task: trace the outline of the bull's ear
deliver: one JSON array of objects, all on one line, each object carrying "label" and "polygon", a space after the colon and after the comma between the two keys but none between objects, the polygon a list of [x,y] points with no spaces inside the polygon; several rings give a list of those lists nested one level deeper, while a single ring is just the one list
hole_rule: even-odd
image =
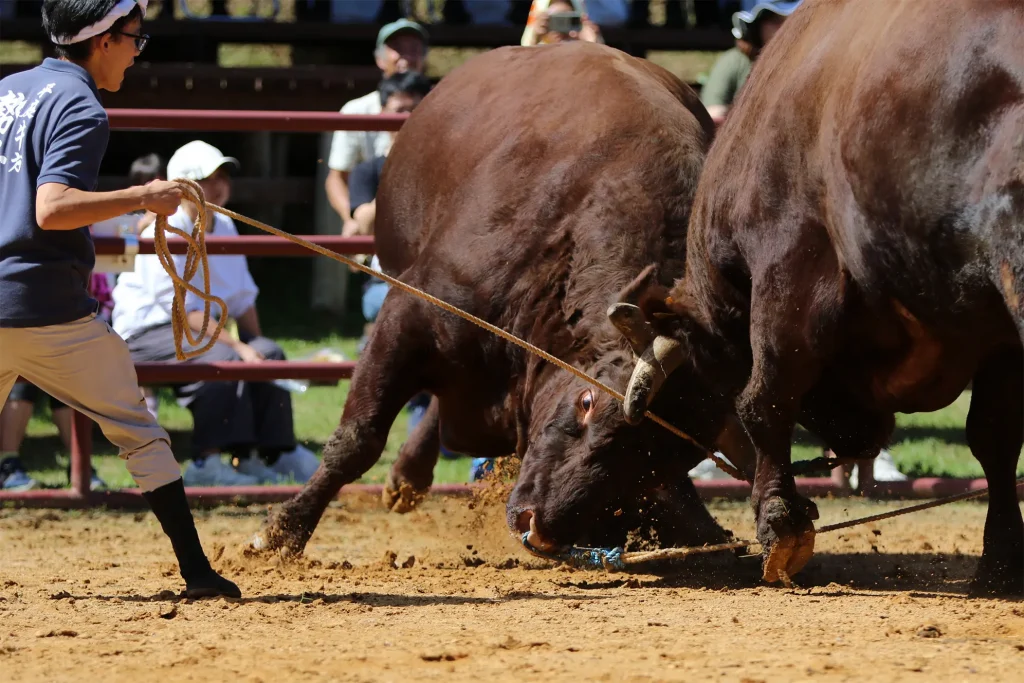
[{"label": "bull's ear", "polygon": [[645,268],[628,284],[619,292],[617,299],[618,303],[624,303],[637,305],[644,299],[648,297],[649,290],[658,286],[657,277],[657,264],[651,264]]},{"label": "bull's ear", "polygon": [[635,356],[640,357],[651,344],[655,337],[654,329],[646,319],[641,309],[634,304],[618,302],[608,308],[607,314],[611,322],[623,335],[628,341]]}]

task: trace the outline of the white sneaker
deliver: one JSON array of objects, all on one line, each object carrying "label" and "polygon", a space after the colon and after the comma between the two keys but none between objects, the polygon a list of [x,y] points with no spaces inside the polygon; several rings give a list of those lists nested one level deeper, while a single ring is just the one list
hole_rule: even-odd
[{"label": "white sneaker", "polygon": [[245,458],[240,458],[237,467],[237,471],[245,475],[253,477],[260,483],[278,484],[283,483],[284,479],[279,473],[271,469],[257,454],[254,453]]},{"label": "white sneaker", "polygon": [[902,473],[896,466],[890,453],[883,449],[875,459],[873,465],[873,474],[876,481],[904,481],[908,479],[908,476]]},{"label": "white sneaker", "polygon": [[[904,474],[897,468],[891,455],[887,450],[882,449],[873,461],[873,477],[876,482],[893,481],[903,481],[908,480],[908,476]],[[850,486],[855,489],[859,486],[859,463],[852,468],[852,472],[850,478]]]},{"label": "white sneaker", "polygon": [[320,466],[320,461],[314,453],[300,444],[297,444],[296,448],[291,451],[281,454],[277,460],[270,468],[284,477],[293,479],[298,483],[303,484],[309,480]]},{"label": "white sneaker", "polygon": [[183,475],[184,485],[189,486],[256,486],[259,482],[256,477],[240,473],[223,460],[220,455],[210,455],[198,463],[194,460],[189,463]]},{"label": "white sneaker", "polygon": [[[710,459],[705,459],[692,469],[688,473],[691,478],[699,480],[732,479],[732,476],[722,470]],[[716,452],[715,454],[727,463],[732,464],[723,454]]]}]

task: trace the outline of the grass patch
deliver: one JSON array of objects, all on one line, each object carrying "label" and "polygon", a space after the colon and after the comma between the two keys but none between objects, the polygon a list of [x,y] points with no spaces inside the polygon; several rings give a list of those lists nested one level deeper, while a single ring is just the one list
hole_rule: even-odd
[{"label": "grass patch", "polygon": [[0,40],[0,63],[5,64],[34,64],[39,63],[42,59],[42,48],[38,45],[23,41],[6,41]]}]

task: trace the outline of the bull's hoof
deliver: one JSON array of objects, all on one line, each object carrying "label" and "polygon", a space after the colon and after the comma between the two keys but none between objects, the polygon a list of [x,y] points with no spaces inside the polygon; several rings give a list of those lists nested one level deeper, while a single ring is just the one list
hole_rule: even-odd
[{"label": "bull's hoof", "polygon": [[969,593],[971,597],[1017,598],[1024,597],[1024,558],[994,559],[983,554],[974,578],[971,583]]},{"label": "bull's hoof", "polygon": [[809,501],[795,501],[799,507],[792,506],[790,502],[778,497],[769,498],[761,507],[758,523],[758,539],[764,548],[763,571],[763,579],[770,583],[781,582],[788,587],[791,578],[804,568],[813,555],[815,538],[815,531],[811,520],[817,518],[817,508]]},{"label": "bull's hoof", "polygon": [[297,556],[303,553],[305,546],[312,534],[304,529],[299,525],[288,523],[284,516],[272,515],[255,534],[249,542],[249,548],[253,551],[260,553],[276,553],[286,556]]},{"label": "bull's hoof", "polygon": [[383,504],[392,512],[403,514],[412,511],[425,499],[428,489],[417,489],[407,482],[401,482],[396,490],[390,482],[383,487],[381,495]]}]

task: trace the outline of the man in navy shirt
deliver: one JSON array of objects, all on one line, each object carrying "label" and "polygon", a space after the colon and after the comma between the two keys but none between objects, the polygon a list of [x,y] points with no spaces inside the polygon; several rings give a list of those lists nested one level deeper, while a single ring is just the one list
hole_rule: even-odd
[{"label": "man in navy shirt", "polygon": [[119,447],[120,454],[172,544],[189,597],[224,595],[240,597],[239,588],[213,571],[201,546],[185,494],[180,469],[171,451],[169,437],[147,409],[126,344],[97,314],[98,304],[86,291],[95,256],[88,225],[141,209],[168,216],[175,213],[183,196],[175,182],[160,181],[115,192],[95,192],[99,168],[108,141],[109,127],[97,90],[116,91],[148,38],[140,33],[148,0],[46,0],[42,11],[44,28],[55,46],[56,58],[0,81],[0,253],[0,405],[19,376],[96,421],[108,439]]}]

